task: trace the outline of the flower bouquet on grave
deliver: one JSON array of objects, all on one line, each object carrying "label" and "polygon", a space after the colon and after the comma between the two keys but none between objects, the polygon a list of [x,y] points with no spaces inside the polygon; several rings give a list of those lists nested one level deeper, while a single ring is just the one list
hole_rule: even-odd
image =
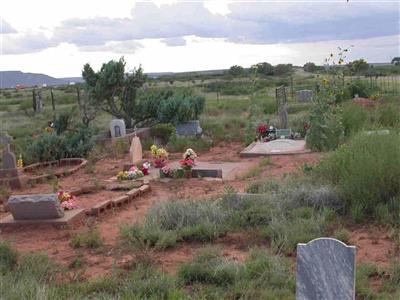
[{"label": "flower bouquet on grave", "polygon": [[168,152],[163,148],[159,148],[155,145],[152,145],[150,149],[154,160],[154,166],[157,168],[163,168],[166,164],[166,162],[168,158]]},{"label": "flower bouquet on grave", "polygon": [[130,171],[122,171],[117,174],[117,179],[122,181],[127,180],[134,180],[139,178],[144,177],[144,173],[135,166],[133,166],[128,170]]},{"label": "flower bouquet on grave", "polygon": [[70,210],[78,208],[78,206],[75,202],[75,197],[69,193],[64,191],[59,191],[57,194],[58,199],[60,202],[61,203],[61,207],[65,210]]},{"label": "flower bouquet on grave", "polygon": [[183,159],[180,162],[180,164],[185,173],[186,178],[190,178],[191,176],[192,169],[195,165],[195,159],[197,158],[197,154],[190,148],[188,148],[183,155]]},{"label": "flower bouquet on grave", "polygon": [[268,126],[265,124],[261,124],[257,127],[258,139],[259,140],[261,141],[267,136],[268,132]]},{"label": "flower bouquet on grave", "polygon": [[142,166],[141,170],[144,176],[149,175],[150,171],[151,164],[148,162],[144,162]]}]

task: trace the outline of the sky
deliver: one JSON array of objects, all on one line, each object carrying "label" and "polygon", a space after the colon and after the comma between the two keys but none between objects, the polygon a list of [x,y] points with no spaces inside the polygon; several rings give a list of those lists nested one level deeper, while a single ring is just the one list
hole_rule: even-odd
[{"label": "sky", "polygon": [[233,65],[248,67],[258,62],[302,64],[310,61],[321,64],[330,53],[337,53],[337,47],[352,47],[347,60],[363,58],[370,62],[389,62],[394,56],[400,56],[400,0],[385,1],[337,0],[273,0],[227,1],[223,0],[195,1],[70,0],[65,1],[34,0],[0,0],[0,71],[15,70],[26,72],[43,73],[56,77],[80,76],[83,65],[89,63],[98,70],[104,62],[124,56],[128,70],[141,65],[145,72],[174,72],[228,68]]}]

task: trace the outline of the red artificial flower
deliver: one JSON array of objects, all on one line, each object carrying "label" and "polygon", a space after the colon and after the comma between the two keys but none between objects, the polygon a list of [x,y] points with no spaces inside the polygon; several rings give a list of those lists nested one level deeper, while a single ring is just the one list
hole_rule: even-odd
[{"label": "red artificial flower", "polygon": [[263,124],[261,124],[260,126],[259,124],[257,131],[258,129],[259,134],[265,134],[267,131],[267,125]]}]

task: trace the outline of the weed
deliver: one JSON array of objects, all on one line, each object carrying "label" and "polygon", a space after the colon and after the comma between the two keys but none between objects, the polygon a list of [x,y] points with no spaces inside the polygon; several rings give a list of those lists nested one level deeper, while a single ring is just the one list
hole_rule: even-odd
[{"label": "weed", "polygon": [[103,244],[103,240],[101,236],[99,231],[94,227],[91,227],[85,232],[75,234],[71,239],[71,246],[74,248],[87,247],[85,248],[95,249],[101,247]]},{"label": "weed", "polygon": [[2,241],[1,243],[0,241],[0,274],[3,274],[12,270],[15,266],[17,262],[18,254],[16,250],[12,248],[10,244],[7,242]]}]

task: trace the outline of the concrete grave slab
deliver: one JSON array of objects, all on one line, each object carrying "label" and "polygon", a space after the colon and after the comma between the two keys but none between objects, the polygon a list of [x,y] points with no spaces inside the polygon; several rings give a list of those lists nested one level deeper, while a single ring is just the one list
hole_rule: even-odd
[{"label": "concrete grave slab", "polygon": [[0,228],[14,228],[27,226],[42,225],[49,225],[57,227],[64,227],[71,226],[81,221],[84,217],[84,209],[75,209],[69,210],[64,212],[64,216],[60,218],[54,219],[48,219],[26,220],[15,220],[12,215],[8,215],[0,220]]},{"label": "concrete grave slab", "polygon": [[265,156],[278,155],[290,155],[303,154],[311,152],[311,150],[306,148],[306,144],[305,140],[280,139],[279,139],[268,142],[254,142],[244,149],[240,154],[240,156],[245,157]]}]

